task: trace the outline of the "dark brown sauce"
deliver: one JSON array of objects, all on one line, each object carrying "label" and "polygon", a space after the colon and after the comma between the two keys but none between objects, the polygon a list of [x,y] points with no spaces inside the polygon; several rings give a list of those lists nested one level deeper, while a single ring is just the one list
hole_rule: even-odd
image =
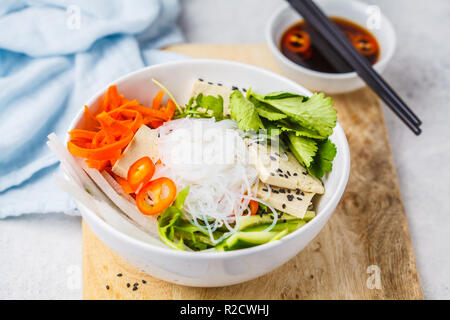
[{"label": "dark brown sauce", "polygon": [[[293,25],[284,32],[280,44],[281,52],[288,58],[295,63],[302,66],[316,71],[330,73],[340,73],[321,53],[314,44],[314,39],[311,35],[311,28],[304,20]],[[329,17],[345,34],[350,40],[355,47],[372,65],[376,63],[379,57],[380,50],[378,42],[374,36],[367,30],[361,26],[351,21],[337,17]]]}]

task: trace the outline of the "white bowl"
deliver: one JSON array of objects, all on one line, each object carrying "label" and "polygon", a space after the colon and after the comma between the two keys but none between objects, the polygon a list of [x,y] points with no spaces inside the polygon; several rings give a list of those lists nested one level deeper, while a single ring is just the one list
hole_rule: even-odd
[{"label": "white bowl", "polygon": [[[125,260],[137,268],[157,278],[170,282],[189,286],[212,287],[236,284],[261,276],[280,266],[296,255],[315,237],[325,224],[338,204],[347,183],[350,166],[350,156],[347,141],[342,128],[338,123],[331,138],[338,150],[334,163],[334,169],[325,182],[325,193],[320,199],[317,209],[317,217],[303,227],[278,241],[251,248],[228,252],[184,252],[145,243],[123,234],[108,225],[93,212],[78,203],[82,216],[99,239]],[[235,86],[247,88],[251,86],[254,91],[263,93],[283,90],[308,95],[312,94],[298,84],[279,75],[250,65],[228,61],[204,59],[206,60],[189,60],[156,65],[132,73],[112,83],[117,85],[119,92],[129,99],[138,99],[143,105],[151,105],[151,100],[159,89],[152,83],[151,78],[155,78],[169,88],[181,104],[187,103],[193,80],[200,78],[230,86]],[[107,86],[86,103],[93,110],[97,109]],[[81,109],[68,130],[83,125],[83,110]]]},{"label": "white bowl", "polygon": [[[347,73],[327,73],[315,71],[301,66],[295,63],[282,54],[279,48],[282,34],[288,28],[303,19],[298,13],[288,5],[281,8],[273,14],[268,23],[266,30],[266,40],[271,51],[277,63],[282,71],[290,78],[301,83],[306,87],[314,91],[323,91],[330,94],[349,92],[362,88],[365,84],[355,72]],[[379,13],[379,28],[371,28],[370,30],[374,35],[378,41],[380,46],[380,56],[378,61],[374,65],[374,69],[380,73],[384,70],[392,57],[395,50],[396,43],[396,39],[393,27],[386,17],[378,11],[377,7],[353,0],[338,1],[334,0],[317,0],[316,2],[327,15],[345,18],[365,27],[368,20],[375,21]]]}]

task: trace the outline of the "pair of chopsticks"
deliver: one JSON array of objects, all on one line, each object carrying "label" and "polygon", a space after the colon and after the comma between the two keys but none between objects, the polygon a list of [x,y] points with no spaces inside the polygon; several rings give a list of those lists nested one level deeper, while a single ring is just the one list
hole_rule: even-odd
[{"label": "pair of chopsticks", "polygon": [[361,77],[399,118],[418,136],[421,132],[420,126],[422,122],[406,104],[372,67],[370,63],[357,51],[346,37],[315,3],[311,0],[287,0],[291,5],[304,19],[312,28],[314,32],[321,36],[316,44],[319,50],[323,53],[327,50],[330,51],[324,56],[331,56],[336,55],[340,58],[335,58],[330,60],[338,70],[350,67]]}]

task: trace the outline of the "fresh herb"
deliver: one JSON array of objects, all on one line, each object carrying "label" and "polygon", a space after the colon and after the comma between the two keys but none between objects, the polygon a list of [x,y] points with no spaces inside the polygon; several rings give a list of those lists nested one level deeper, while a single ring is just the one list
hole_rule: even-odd
[{"label": "fresh herb", "polygon": [[306,167],[309,168],[318,149],[317,144],[315,140],[306,138],[300,136],[296,136],[293,132],[288,134],[289,144],[290,150],[301,164]]},{"label": "fresh herb", "polygon": [[301,164],[307,168],[310,173],[318,178],[322,178],[325,173],[331,171],[332,165],[332,161],[336,154],[336,149],[333,143],[327,139],[332,133],[337,121],[337,111],[333,108],[333,102],[330,97],[325,97],[323,93],[314,94],[309,98],[304,96],[292,93],[279,91],[263,95],[255,93],[249,90],[247,94],[247,98],[254,106],[270,136],[280,135],[281,140],[287,143],[290,150]]},{"label": "fresh herb", "polygon": [[223,100],[222,96],[215,97],[210,95],[205,96],[201,93],[195,97],[191,98],[188,103],[181,111],[177,111],[174,118],[183,118],[189,116],[193,118],[210,118],[214,117],[217,121],[224,120],[223,109]]},{"label": "fresh herb", "polygon": [[248,131],[250,130],[257,131],[260,129],[264,129],[264,126],[260,118],[256,109],[255,105],[243,96],[239,90],[234,90],[230,96],[230,100],[231,118],[236,120],[239,128],[244,131]]},{"label": "fresh herb", "polygon": [[328,138],[327,140],[320,142],[318,146],[318,151],[315,157],[313,162],[310,167],[309,170],[313,175],[319,178],[322,178],[326,172],[332,172],[332,162],[335,157],[337,153],[336,147]]},{"label": "fresh herb", "polygon": [[[337,120],[337,111],[332,109],[333,103],[332,99],[329,97],[325,97],[323,93],[316,93],[307,99],[302,96],[292,96],[292,94],[287,93],[283,94],[279,93],[275,95],[269,95],[263,96],[253,93],[250,95],[264,103],[268,104],[287,115],[291,121],[297,123],[306,128],[316,132],[323,138],[327,138],[332,132]],[[269,96],[270,99],[265,98]]]}]

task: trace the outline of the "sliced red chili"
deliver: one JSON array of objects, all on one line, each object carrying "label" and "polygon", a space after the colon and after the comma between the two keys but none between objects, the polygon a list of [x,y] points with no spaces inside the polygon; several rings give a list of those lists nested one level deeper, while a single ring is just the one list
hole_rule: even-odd
[{"label": "sliced red chili", "polygon": [[150,182],[142,188],[139,192],[136,197],[136,201],[138,209],[145,215],[154,215],[163,212],[166,208],[170,206],[175,199],[176,198],[177,190],[175,183],[171,179],[164,177],[156,179]]},{"label": "sliced red chili", "polygon": [[300,30],[295,30],[295,29],[287,32],[284,39],[284,43],[285,45],[290,51],[298,53],[303,53],[307,51],[310,47],[311,45],[311,40],[309,35],[307,32]]},{"label": "sliced red chili", "polygon": [[155,166],[152,160],[148,157],[143,157],[138,160],[130,167],[128,171],[127,180],[129,184],[133,190],[137,190],[141,186],[147,183],[152,177],[155,171]]},{"label": "sliced red chili", "polygon": [[254,200],[250,200],[249,204],[251,215],[255,215],[257,213],[259,206],[258,202]]},{"label": "sliced red chili", "polygon": [[375,54],[378,50],[378,45],[376,41],[371,37],[367,35],[363,34],[356,34],[358,35],[354,35],[350,38],[355,48],[363,55],[367,55],[367,56]]}]

